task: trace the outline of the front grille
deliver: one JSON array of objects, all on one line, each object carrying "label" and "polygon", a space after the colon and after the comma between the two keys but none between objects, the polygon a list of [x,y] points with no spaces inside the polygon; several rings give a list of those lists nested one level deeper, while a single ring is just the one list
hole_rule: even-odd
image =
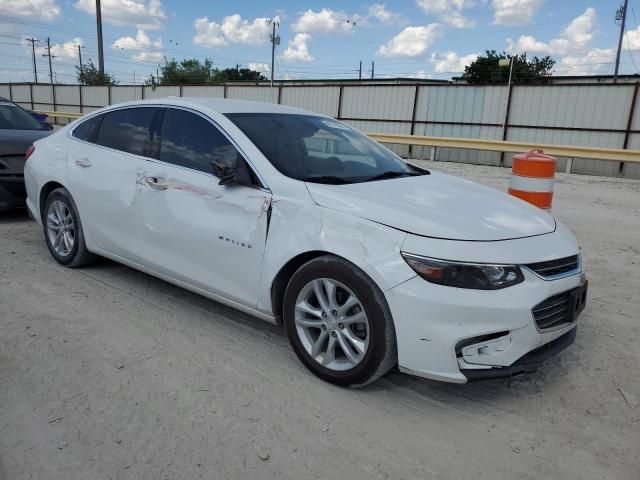
[{"label": "front grille", "polygon": [[573,298],[570,292],[565,292],[549,298],[534,307],[532,311],[534,318],[539,329],[545,329],[555,327],[564,324],[572,322],[572,304]]},{"label": "front grille", "polygon": [[528,268],[543,278],[553,277],[578,270],[579,266],[579,255],[575,255],[569,257],[548,261],[529,264],[525,265]]}]

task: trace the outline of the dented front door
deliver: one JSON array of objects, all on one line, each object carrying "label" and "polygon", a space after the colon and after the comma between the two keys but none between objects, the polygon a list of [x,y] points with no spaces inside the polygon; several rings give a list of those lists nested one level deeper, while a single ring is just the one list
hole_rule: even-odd
[{"label": "dented front door", "polygon": [[257,291],[264,251],[271,194],[261,189],[239,186],[221,186],[213,175],[159,162],[150,161],[137,172],[136,191],[136,202],[140,222],[137,228],[144,246],[137,254],[141,256],[145,265],[178,279],[249,306],[255,307],[257,300]]}]

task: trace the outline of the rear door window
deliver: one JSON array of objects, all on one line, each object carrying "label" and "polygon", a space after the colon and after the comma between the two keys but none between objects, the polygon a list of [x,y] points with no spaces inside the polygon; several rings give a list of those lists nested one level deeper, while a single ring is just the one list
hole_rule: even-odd
[{"label": "rear door window", "polygon": [[86,141],[91,143],[95,143],[98,132],[102,121],[105,115],[97,115],[87,120],[83,121],[73,130],[72,136],[80,140]]},{"label": "rear door window", "polygon": [[106,113],[99,129],[96,143],[100,145],[133,154],[148,157],[153,156],[152,147],[153,134],[152,127],[156,114],[160,114],[162,110],[156,107],[139,107],[133,108],[120,109]]},{"label": "rear door window", "polygon": [[212,174],[211,162],[222,162],[232,169],[237,166],[239,153],[235,147],[220,130],[203,117],[184,110],[169,108],[166,113],[161,133],[160,152],[159,159],[165,162]]}]

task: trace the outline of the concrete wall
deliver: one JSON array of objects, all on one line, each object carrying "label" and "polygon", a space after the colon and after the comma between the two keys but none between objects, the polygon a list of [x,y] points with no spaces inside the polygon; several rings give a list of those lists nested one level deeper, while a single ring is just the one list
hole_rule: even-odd
[{"label": "concrete wall", "polygon": [[[266,85],[186,86],[131,86],[93,87],[73,85],[55,85],[55,93],[48,84],[0,84],[0,94],[29,109],[87,113],[101,107],[126,101],[174,96],[221,97],[285,104],[325,114],[338,118],[365,132],[395,133],[450,137],[501,139],[536,143],[640,149],[640,99],[633,106],[638,84],[624,83],[616,85],[577,82],[557,85],[513,86],[510,101],[508,86],[484,86],[437,84],[328,84],[300,85],[283,85],[272,88]],[[572,172],[640,178],[640,165],[615,162],[574,159]],[[496,165],[502,160],[505,165],[510,165],[511,156],[493,152],[483,152],[453,149],[437,149],[436,160]],[[428,159],[432,149],[423,147],[391,146],[399,155]],[[558,168],[564,170],[566,159],[560,159]],[[504,126],[507,109],[509,113],[506,130]]]}]

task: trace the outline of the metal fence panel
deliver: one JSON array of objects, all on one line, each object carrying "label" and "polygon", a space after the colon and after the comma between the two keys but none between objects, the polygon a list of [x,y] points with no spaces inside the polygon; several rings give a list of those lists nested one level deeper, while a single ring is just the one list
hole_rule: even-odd
[{"label": "metal fence panel", "polygon": [[138,100],[143,98],[142,92],[143,94],[142,86],[118,86],[116,87],[111,87],[111,104],[115,104],[123,102]]},{"label": "metal fence panel", "polygon": [[71,110],[61,109],[60,111],[68,112],[69,111],[79,111],[80,99],[80,87],[74,86],[55,86],[56,100],[56,105],[76,106],[78,110]]},{"label": "metal fence panel", "polygon": [[[520,86],[514,89],[509,123],[517,125],[532,125],[580,128],[625,129],[633,92],[634,85],[612,86],[568,86],[557,85],[553,86]],[[621,143],[615,147],[622,147]]]},{"label": "metal fence panel", "polygon": [[[30,109],[31,96],[30,91],[30,87],[27,85],[17,85],[12,87],[12,98],[14,102],[21,103],[19,102],[25,103],[29,103],[29,107]],[[20,105],[23,106],[25,105]]]},{"label": "metal fence panel", "polygon": [[144,86],[144,99],[159,98],[165,98],[171,96],[180,96],[180,86],[157,86],[154,88],[150,86]]},{"label": "metal fence panel", "polygon": [[[482,115],[482,107],[484,99],[484,89],[478,87],[458,88],[454,86],[444,87],[432,88],[430,92],[427,104],[427,112],[418,112],[417,119],[429,121],[452,122],[480,122]],[[436,127],[437,131],[441,127]],[[446,127],[441,128],[446,131]]]},{"label": "metal fence panel", "polygon": [[32,86],[33,98],[34,103],[45,104],[49,105],[49,109],[53,109],[53,99],[51,86],[47,85],[43,86],[39,85]]},{"label": "metal fence panel", "polygon": [[224,97],[224,86],[183,86],[182,91],[182,96],[187,97],[211,97],[220,98]]},{"label": "metal fence panel", "polygon": [[0,97],[3,97],[10,100],[12,96],[12,89],[10,85],[6,84],[7,85],[0,85]]},{"label": "metal fence panel", "polygon": [[338,113],[339,91],[339,87],[283,87],[281,95],[281,104],[308,110],[315,112],[337,117]]},{"label": "metal fence panel", "polygon": [[370,86],[343,86],[341,117],[347,118],[368,119],[411,120],[413,109],[415,90],[415,86],[396,86],[392,87]]},{"label": "metal fence panel", "polygon": [[[95,110],[95,107],[101,107],[109,105],[109,87],[105,86],[82,86],[83,106],[83,111],[91,111]],[[131,87],[110,87],[113,89],[125,89]],[[91,107],[93,108],[86,108]]]},{"label": "metal fence panel", "polygon": [[277,103],[278,99],[278,88],[262,87],[258,86],[254,87],[228,86],[227,89],[227,98],[232,98],[245,100],[258,101],[273,103]]}]

